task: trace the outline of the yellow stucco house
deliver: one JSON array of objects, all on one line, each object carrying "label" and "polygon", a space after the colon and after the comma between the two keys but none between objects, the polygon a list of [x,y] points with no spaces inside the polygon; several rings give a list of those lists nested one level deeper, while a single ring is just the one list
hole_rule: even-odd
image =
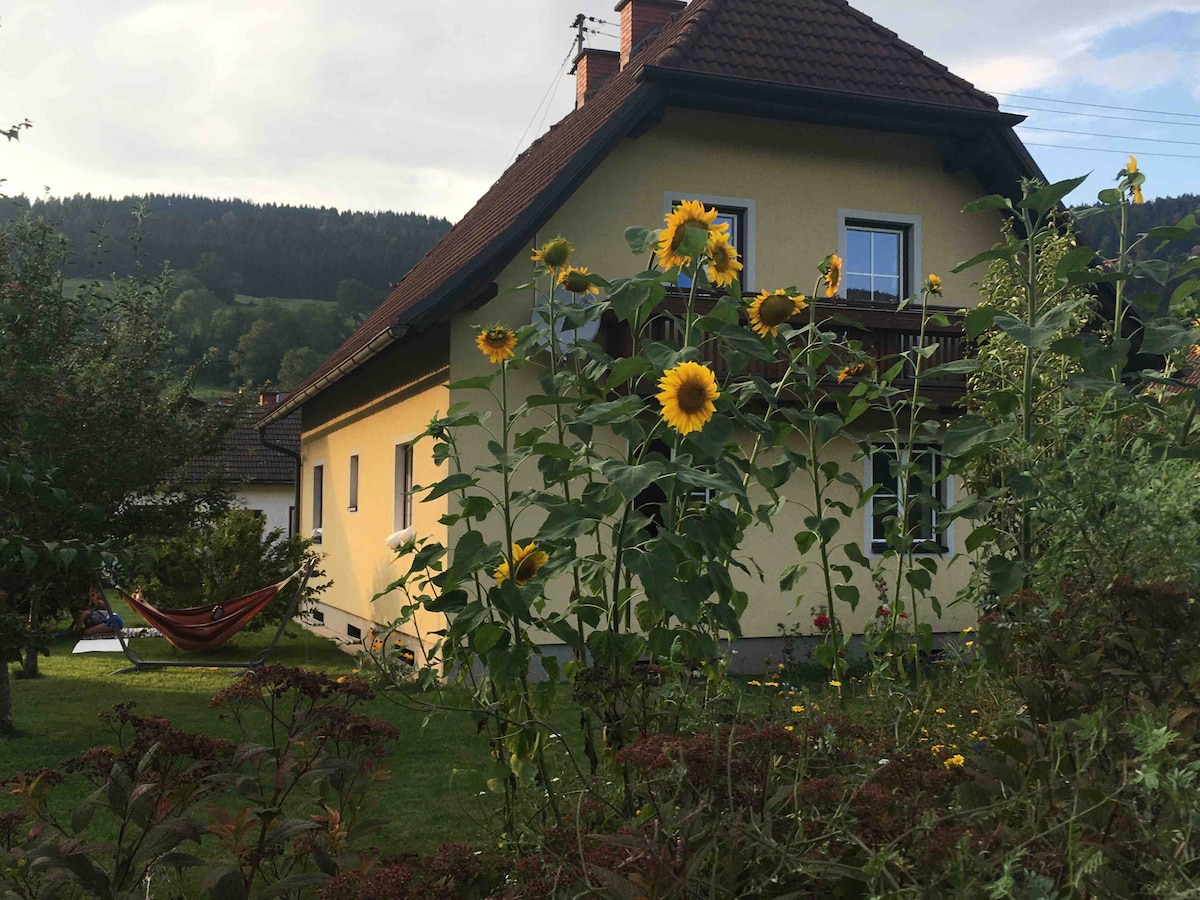
[{"label": "yellow stucco house", "polygon": [[[998,111],[996,102],[840,0],[621,0],[621,51],[585,49],[576,60],[577,108],[526,151],[321,368],[266,418],[266,424],[302,409],[302,533],[320,529],[325,568],[334,582],[317,611],[328,632],[353,639],[397,615],[399,600],[371,598],[399,574],[385,536],[406,526],[452,546],[444,524],[447,500],[423,503],[407,490],[439,479],[428,442],[412,444],[431,419],[457,401],[448,385],[489,367],[474,345],[476,323],[529,324],[533,298],[529,292],[504,293],[531,280],[530,248],[556,235],[571,239],[586,266],[611,278],[636,271],[623,235],[626,225],[654,225],[681,199],[699,199],[719,209],[743,257],[746,292],[800,283],[831,250],[845,259],[845,289],[826,305],[855,312],[881,355],[909,346],[917,324],[912,313],[896,311],[897,300],[917,291],[926,272],[941,273],[950,310],[979,302],[968,275],[949,275],[952,266],[995,243],[1000,214],[965,216],[962,207],[985,192],[1017,196],[1020,177],[1041,175],[1012,129],[1022,118]],[[781,594],[778,573],[798,558],[793,536],[800,524],[784,521],[755,539],[765,580],[745,580],[750,597],[738,667],[754,671],[765,655],[779,655],[779,622],[812,622],[803,595],[819,595],[815,582]],[[941,569],[936,590],[948,598],[966,581],[967,565],[961,561]],[[871,548],[875,529],[870,503],[849,523]],[[970,620],[970,609],[948,609],[937,630],[955,631]],[[956,354],[960,338],[952,326],[939,335],[945,356]],[[845,625],[860,629],[875,608],[867,599]],[[949,411],[962,386],[943,383],[939,402]],[[863,467],[869,485],[871,459],[856,460],[847,444],[845,464]],[[945,536],[947,561],[962,547],[952,528]],[[439,617],[429,614],[419,624],[424,635],[440,626]]]}]

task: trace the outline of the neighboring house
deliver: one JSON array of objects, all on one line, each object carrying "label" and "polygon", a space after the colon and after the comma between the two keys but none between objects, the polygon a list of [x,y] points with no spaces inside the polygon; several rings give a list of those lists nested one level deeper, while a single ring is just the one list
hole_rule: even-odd
[{"label": "neighboring house", "polygon": [[286,538],[296,533],[296,456],[300,451],[301,422],[298,413],[281,417],[266,430],[267,441],[290,452],[293,456],[260,442],[259,423],[287,394],[265,393],[260,396],[259,406],[239,411],[233,428],[223,437],[216,453],[192,459],[186,467],[186,479],[193,482],[205,481],[217,476],[233,484],[236,505],[261,513],[266,521],[266,533],[278,528]]},{"label": "neighboring house", "polygon": [[[371,599],[399,573],[383,540],[390,532],[412,524],[419,533],[453,544],[439,518],[448,510],[446,498],[425,505],[406,493],[411,484],[430,485],[443,474],[432,462],[431,443],[411,444],[433,416],[460,399],[478,402],[478,391],[455,397],[447,385],[490,369],[474,344],[474,325],[501,322],[516,328],[530,322],[531,293],[504,293],[531,278],[530,248],[560,234],[577,246],[573,261],[611,278],[637,271],[622,234],[628,224],[656,227],[675,201],[700,198],[726,215],[745,263],[743,286],[749,292],[811,282],[818,261],[834,250],[846,259],[846,295],[820,305],[821,314],[850,309],[870,331],[866,341],[884,355],[911,346],[917,326],[912,312],[896,312],[896,298],[916,292],[926,272],[941,274],[949,309],[976,305],[975,274],[950,275],[952,266],[997,242],[1000,214],[962,215],[963,206],[985,193],[1019,194],[1020,177],[1041,175],[1012,129],[1022,118],[1000,112],[996,102],[840,0],[621,0],[621,51],[586,49],[576,59],[577,109],[528,149],[316,373],[263,420],[270,423],[303,409],[302,530],[322,529],[325,567],[334,584],[319,606],[329,630],[353,636],[397,614],[397,598]],[[766,581],[741,580],[752,599],[742,622],[746,638],[739,661],[752,670],[766,653],[779,654],[778,622],[808,623],[821,594],[815,565],[795,593],[780,595],[777,575],[797,555],[792,536],[804,526],[783,514],[772,533],[755,533],[753,543]],[[938,593],[947,598],[966,581],[969,566],[961,560],[938,574]],[[969,609],[949,609],[940,630],[956,630],[971,621]],[[874,525],[869,507],[853,523],[870,547]],[[875,609],[868,598],[847,624],[860,630]],[[958,331],[941,329],[944,357],[958,352]],[[947,409],[962,392],[962,384],[942,384],[940,400]],[[847,442],[843,464],[858,466],[870,484],[872,460],[854,462]],[[963,546],[951,529],[946,560]],[[426,634],[441,622],[429,613],[419,626]],[[873,595],[864,574],[863,597]]]}]

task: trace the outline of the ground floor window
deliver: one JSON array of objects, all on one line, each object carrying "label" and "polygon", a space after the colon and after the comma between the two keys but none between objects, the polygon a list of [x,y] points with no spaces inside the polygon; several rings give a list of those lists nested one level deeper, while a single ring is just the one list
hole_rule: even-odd
[{"label": "ground floor window", "polygon": [[939,554],[949,551],[949,543],[944,512],[950,502],[950,483],[944,472],[944,461],[937,447],[924,445],[897,450],[893,445],[875,445],[868,458],[867,485],[875,490],[867,507],[868,523],[867,531],[872,552],[881,553],[900,544],[902,537],[914,540],[914,553]]}]

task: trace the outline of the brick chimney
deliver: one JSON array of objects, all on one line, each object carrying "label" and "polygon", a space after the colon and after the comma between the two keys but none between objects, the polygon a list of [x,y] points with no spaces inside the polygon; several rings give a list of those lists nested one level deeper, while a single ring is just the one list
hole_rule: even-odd
[{"label": "brick chimney", "polygon": [[619,55],[617,51],[586,48],[575,58],[573,70],[576,76],[576,108],[581,108],[594,92],[612,75],[620,71]]},{"label": "brick chimney", "polygon": [[639,46],[647,37],[656,32],[669,22],[675,14],[685,8],[687,0],[620,0],[614,9],[620,13],[620,67],[623,69]]}]

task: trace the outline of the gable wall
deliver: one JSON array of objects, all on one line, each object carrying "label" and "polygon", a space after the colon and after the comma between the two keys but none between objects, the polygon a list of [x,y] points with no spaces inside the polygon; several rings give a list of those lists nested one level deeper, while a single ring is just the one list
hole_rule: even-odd
[{"label": "gable wall", "polygon": [[[750,199],[756,203],[755,290],[795,285],[808,294],[817,275],[816,265],[836,247],[839,207],[922,217],[922,272],[937,272],[944,280],[943,305],[974,306],[979,300],[971,285],[978,273],[951,275],[952,266],[996,242],[1000,218],[992,214],[962,215],[962,207],[985,192],[968,174],[945,174],[933,139],[676,110],[669,110],[662,123],[637,139],[623,141],[537,235],[534,245],[561,234],[577,247],[571,261],[611,278],[633,274],[645,265],[630,255],[622,233],[631,223],[656,228],[662,223],[664,192]],[[773,533],[760,528],[747,543],[765,572],[765,583],[741,577],[740,584],[753,598],[743,623],[747,636],[776,636],[778,622],[812,622],[809,608],[820,600],[819,574],[814,567],[795,593],[782,597],[777,588],[779,571],[797,558],[793,536],[801,527],[801,513],[795,508],[780,518]],[[475,326],[499,322],[518,328],[530,322],[531,293],[499,297],[482,308],[456,317],[451,334],[451,377],[456,380],[492,370],[474,346]],[[501,293],[530,280],[533,266],[523,252],[498,279]],[[965,582],[967,568],[961,564],[939,576],[938,591],[945,604]],[[859,585],[864,600],[851,622],[861,628],[875,609],[873,586],[865,576]],[[972,614],[962,606],[939,623],[940,630],[955,630],[970,622]],[[538,390],[527,370],[513,375],[514,393]],[[845,526],[847,533],[862,542],[865,524],[861,513]],[[863,462],[853,461],[848,443],[839,454],[843,465],[863,475]],[[534,536],[537,524],[526,517],[517,536],[522,542]],[[466,392],[452,399],[480,402],[479,392]],[[490,462],[481,444],[473,455],[478,463]]]}]

